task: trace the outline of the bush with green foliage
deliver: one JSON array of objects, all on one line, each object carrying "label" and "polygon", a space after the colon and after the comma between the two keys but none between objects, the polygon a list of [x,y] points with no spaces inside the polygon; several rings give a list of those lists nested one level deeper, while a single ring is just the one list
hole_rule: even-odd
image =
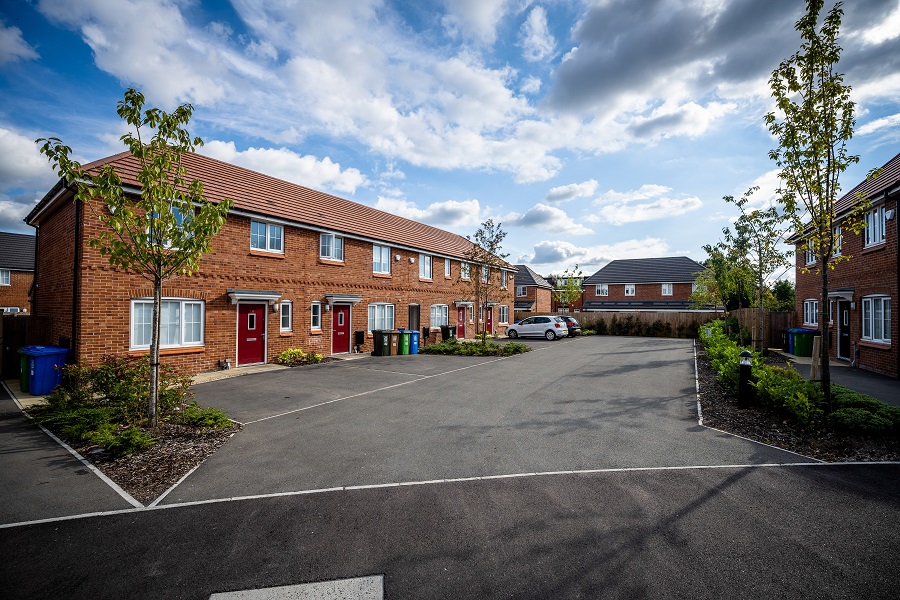
[{"label": "bush with green foliage", "polygon": [[[142,428],[147,424],[146,409],[149,392],[149,357],[126,357],[110,355],[104,357],[101,363],[91,368],[81,364],[66,365],[63,369],[63,383],[47,397],[45,404],[29,408],[29,413],[36,421],[60,433],[64,438],[78,443],[85,442],[100,446],[115,456],[119,456],[142,450],[154,444],[156,438]],[[219,409],[201,409],[191,398],[190,377],[178,374],[171,366],[161,365],[159,388],[159,417],[166,421],[196,427],[230,427],[234,424]]]},{"label": "bush with green foliage", "polygon": [[838,385],[832,385],[832,392],[835,409],[828,417],[829,426],[838,433],[881,436],[886,435],[900,435],[900,407],[888,405],[869,396]]},{"label": "bush with green foliage", "polygon": [[525,344],[517,342],[509,342],[502,344],[490,341],[480,342],[459,341],[455,337],[448,340],[419,348],[419,353],[426,354],[458,355],[465,356],[509,356],[530,351],[530,347]]},{"label": "bush with green foliage", "polygon": [[279,354],[276,359],[276,363],[283,365],[292,367],[296,366],[321,363],[323,359],[323,355],[313,352],[307,353],[300,349],[288,349]]}]

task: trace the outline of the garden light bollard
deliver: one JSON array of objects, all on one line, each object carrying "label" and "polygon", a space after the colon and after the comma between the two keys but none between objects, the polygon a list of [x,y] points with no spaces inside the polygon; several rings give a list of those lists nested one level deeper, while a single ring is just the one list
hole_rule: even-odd
[{"label": "garden light bollard", "polygon": [[748,350],[743,350],[740,354],[739,380],[738,399],[738,408],[742,409],[750,406],[752,398],[752,388],[750,384],[750,380],[752,367],[752,355]]}]

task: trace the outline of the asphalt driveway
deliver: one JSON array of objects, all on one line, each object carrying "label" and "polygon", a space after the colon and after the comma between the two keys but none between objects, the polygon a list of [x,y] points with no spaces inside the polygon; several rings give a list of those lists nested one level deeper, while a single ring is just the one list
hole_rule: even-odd
[{"label": "asphalt driveway", "polygon": [[163,501],[170,503],[338,487],[547,472],[626,468],[647,468],[812,462],[807,458],[698,426],[692,341],[646,338],[585,337],[553,342],[533,341],[534,352],[505,359],[432,356],[373,357],[229,379],[194,387],[199,403],[221,407],[245,426],[243,432],[222,448]]}]

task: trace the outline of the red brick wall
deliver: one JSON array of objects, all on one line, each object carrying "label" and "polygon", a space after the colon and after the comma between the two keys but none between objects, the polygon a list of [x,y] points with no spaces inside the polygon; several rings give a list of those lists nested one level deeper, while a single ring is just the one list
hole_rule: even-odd
[{"label": "red brick wall", "polygon": [[[896,377],[900,376],[898,372],[898,324],[897,217],[886,223],[885,243],[864,249],[864,233],[856,235],[848,232],[843,232],[842,255],[852,257],[849,261],[840,262],[828,274],[829,290],[845,287],[852,287],[855,306],[850,312],[850,334],[852,342],[858,343],[860,368]],[[891,344],[874,343],[862,340],[862,298],[875,294],[889,294],[891,298],[892,315],[891,324]],[[800,247],[796,255],[796,303],[798,314],[798,322],[803,323],[803,302],[808,299],[818,299],[821,294],[821,278],[814,267],[807,273],[801,272],[805,265],[805,253]],[[837,320],[831,326],[830,351],[831,357],[836,357],[836,339]],[[897,200],[888,200],[885,208],[896,208]]]},{"label": "red brick wall", "polygon": [[[532,308],[532,312],[537,313],[544,313],[552,311],[552,290],[533,285],[525,286],[526,296],[515,296],[515,300],[531,300],[535,302]],[[512,294],[517,294],[516,289],[516,285],[512,290]]]},{"label": "red brick wall", "polygon": [[[346,294],[362,296],[363,300],[351,308],[351,332],[367,329],[369,302],[383,302],[395,304],[395,328],[408,328],[408,304],[420,304],[420,328],[428,325],[431,304],[447,304],[451,325],[456,319],[454,301],[463,297],[455,283],[459,267],[457,260],[451,264],[451,277],[444,276],[444,258],[433,257],[433,279],[419,279],[419,253],[391,248],[391,275],[372,274],[372,243],[344,238],[344,261],[337,263],[319,259],[319,232],[284,226],[284,254],[274,254],[250,250],[250,218],[232,215],[212,243],[211,252],[202,258],[200,273],[193,277],[179,277],[163,283],[163,296],[196,298],[205,300],[204,347],[197,349],[166,349],[162,360],[190,373],[216,369],[219,360],[229,358],[236,365],[236,309],[225,291],[230,288],[281,292],[281,300],[293,302],[293,331],[280,333],[280,313],[269,310],[267,356],[269,363],[288,347],[331,354],[331,312],[325,312],[325,294]],[[152,296],[152,284],[147,279],[112,269],[106,258],[85,244],[81,270],[82,302],[79,318],[82,324],[77,357],[94,364],[105,354],[129,352],[131,299]],[[62,322],[61,331],[67,324],[65,313],[70,310],[71,297],[59,293],[57,303],[45,298],[41,310]],[[41,261],[41,277],[53,278],[54,269],[71,272],[71,260],[47,257]],[[321,333],[310,330],[310,305],[314,301],[323,302]],[[91,211],[85,211],[85,239],[95,235],[101,225]],[[367,338],[363,352],[373,350],[372,338]],[[495,307],[495,330],[502,333],[497,311]],[[467,328],[467,337],[474,337],[474,327]],[[59,250],[65,249],[64,243],[58,242]],[[52,219],[54,226],[63,219]]]},{"label": "red brick wall", "polygon": [[673,283],[672,295],[662,296],[662,283],[635,284],[635,296],[625,296],[625,284],[611,284],[608,287],[609,296],[600,296],[596,295],[597,288],[596,284],[585,285],[584,301],[593,300],[688,300],[692,292],[692,283]]},{"label": "red brick wall", "polygon": [[10,286],[0,285],[0,307],[18,307],[20,311],[32,312],[31,304],[29,296],[34,274],[31,272],[11,270],[10,275]]},{"label": "red brick wall", "polygon": [[61,336],[72,337],[72,313],[75,247],[75,221],[76,207],[73,201],[62,201],[54,208],[53,212],[42,217],[42,223],[38,231],[36,241],[37,246],[35,272],[36,282],[33,309],[33,314],[51,317],[51,338],[56,344]]}]

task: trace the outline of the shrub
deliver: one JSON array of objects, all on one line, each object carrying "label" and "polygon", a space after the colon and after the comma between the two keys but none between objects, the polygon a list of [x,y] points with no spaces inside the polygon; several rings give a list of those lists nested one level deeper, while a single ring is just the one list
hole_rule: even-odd
[{"label": "shrub", "polygon": [[188,426],[207,428],[227,428],[231,427],[233,423],[221,409],[213,408],[201,408],[195,401],[188,405],[178,414],[174,416],[172,420]]},{"label": "shrub", "polygon": [[504,344],[488,341],[484,343],[461,341],[452,338],[446,341],[419,348],[419,353],[426,354],[459,355],[466,356],[508,356],[530,351],[530,347],[522,343],[516,342],[508,342]]},{"label": "shrub", "polygon": [[891,422],[877,413],[873,413],[863,408],[845,407],[833,411],[828,418],[829,425],[837,432],[843,434],[882,435],[888,433],[892,428]]},{"label": "shrub", "polygon": [[316,364],[321,363],[323,359],[323,355],[313,352],[307,353],[300,349],[289,349],[282,352],[276,359],[276,363],[291,367],[309,364]]}]

